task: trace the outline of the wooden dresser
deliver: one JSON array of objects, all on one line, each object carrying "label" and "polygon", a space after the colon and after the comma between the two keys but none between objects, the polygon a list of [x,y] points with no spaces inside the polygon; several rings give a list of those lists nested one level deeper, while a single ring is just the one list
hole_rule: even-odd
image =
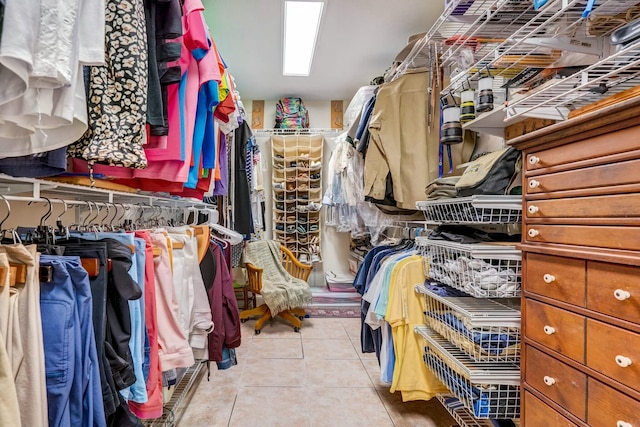
[{"label": "wooden dresser", "polygon": [[523,273],[522,331],[524,335],[522,366],[522,425],[530,427],[579,426],[610,427],[640,427],[640,97],[510,140],[509,144],[523,151],[525,170],[523,181],[524,194],[523,217]]}]

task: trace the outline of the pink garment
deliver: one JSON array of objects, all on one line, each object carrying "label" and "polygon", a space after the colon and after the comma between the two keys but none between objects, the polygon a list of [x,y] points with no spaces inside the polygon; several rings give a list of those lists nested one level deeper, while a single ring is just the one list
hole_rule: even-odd
[{"label": "pink garment", "polygon": [[160,248],[162,253],[159,257],[153,258],[155,267],[156,301],[158,332],[159,355],[161,370],[165,371],[177,368],[187,368],[192,366],[195,362],[192,350],[178,320],[179,308],[174,289],[170,258],[166,235],[162,233],[155,233],[150,235],[152,243]]},{"label": "pink garment", "polygon": [[154,259],[150,233],[146,231],[136,231],[134,236],[142,238],[146,241],[145,252],[145,270],[144,303],[145,321],[149,339],[150,351],[149,373],[146,384],[148,399],[147,403],[138,403],[131,400],[128,402],[129,408],[133,414],[142,419],[152,419],[161,417],[163,413],[162,378],[162,372],[159,359],[158,324],[156,306],[156,285],[154,275]]},{"label": "pink garment", "polygon": [[[199,89],[201,83],[201,79],[198,61],[193,57],[197,49],[209,50],[206,28],[203,21],[204,6],[200,0],[185,0],[183,4],[183,33],[181,55],[179,62],[183,77],[186,72],[186,86],[184,90],[184,104],[180,105],[178,85],[172,85],[168,92],[168,111],[169,133],[165,141],[153,140],[149,148],[144,150],[148,161],[148,169],[138,170],[100,165],[94,165],[94,173],[110,177],[126,179],[136,178],[155,179],[182,183],[188,180],[189,169],[193,155],[193,138]],[[88,173],[86,162],[77,162],[74,159],[73,170],[80,173]],[[144,183],[139,187],[144,190]],[[212,74],[214,81],[216,76]]]},{"label": "pink garment", "polygon": [[[187,182],[189,170],[193,153],[193,137],[200,84],[199,65],[194,56],[196,49],[209,49],[207,37],[202,23],[204,7],[201,0],[185,0],[183,4],[183,25],[184,31],[182,52],[180,60],[181,69],[187,63],[186,85],[184,97],[184,105],[178,103],[184,129],[184,133],[181,138],[172,138],[172,123],[169,124],[169,136],[165,153],[171,153],[171,156],[162,154],[148,156],[149,165],[147,169],[134,171],[134,177],[141,178],[158,179],[177,182]],[[173,131],[180,135],[182,126],[173,125]],[[174,155],[181,152],[185,155],[176,161]],[[171,107],[176,108],[176,103],[169,103],[169,114],[171,114]]]}]

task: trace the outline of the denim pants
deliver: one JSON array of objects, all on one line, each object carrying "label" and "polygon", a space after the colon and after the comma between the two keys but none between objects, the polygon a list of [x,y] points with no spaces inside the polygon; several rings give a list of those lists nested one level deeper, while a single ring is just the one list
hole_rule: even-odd
[{"label": "denim pants", "polygon": [[41,266],[51,266],[53,270],[53,282],[41,282],[40,301],[44,346],[47,394],[50,426],[80,426],[85,427],[106,426],[102,394],[102,389],[93,324],[91,288],[87,272],[83,269],[79,257],[41,255],[40,262]]},{"label": "denim pants", "polygon": [[91,288],[93,309],[92,314],[94,333],[102,387],[102,397],[106,416],[113,414],[116,409],[117,401],[116,389],[111,378],[111,370],[105,355],[105,350],[104,346],[106,330],[107,279],[107,247],[106,243],[98,242],[91,242],[79,244],[64,243],[64,256],[77,256],[81,258],[98,259],[100,268],[97,276],[89,278]]}]

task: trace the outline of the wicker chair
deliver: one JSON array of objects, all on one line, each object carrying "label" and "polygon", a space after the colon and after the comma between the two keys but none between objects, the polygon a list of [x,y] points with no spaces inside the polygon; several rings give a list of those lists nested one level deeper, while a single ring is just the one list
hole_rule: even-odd
[{"label": "wicker chair", "polygon": [[[302,264],[289,249],[281,245],[280,249],[282,258],[282,263],[287,272],[292,276],[307,282],[312,269],[312,265]],[[255,326],[255,333],[259,334],[266,321],[272,318],[271,312],[265,303],[255,308],[241,311],[240,316],[241,322],[246,322],[248,318],[258,316]],[[262,287],[262,274],[263,270],[249,263],[246,264],[248,284],[248,290],[253,294],[260,294]],[[300,307],[280,312],[278,316],[286,320],[293,325],[295,332],[299,332],[306,311]]]}]

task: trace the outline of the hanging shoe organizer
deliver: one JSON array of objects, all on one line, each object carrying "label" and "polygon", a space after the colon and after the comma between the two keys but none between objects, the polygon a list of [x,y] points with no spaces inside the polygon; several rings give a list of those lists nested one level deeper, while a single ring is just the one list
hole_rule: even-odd
[{"label": "hanging shoe organizer", "polygon": [[320,250],[321,224],[320,217],[322,194],[322,158],[324,137],[320,135],[288,135],[284,136],[275,135],[271,137],[272,152],[273,216],[273,236],[292,251],[300,261],[312,263],[321,261]]}]

